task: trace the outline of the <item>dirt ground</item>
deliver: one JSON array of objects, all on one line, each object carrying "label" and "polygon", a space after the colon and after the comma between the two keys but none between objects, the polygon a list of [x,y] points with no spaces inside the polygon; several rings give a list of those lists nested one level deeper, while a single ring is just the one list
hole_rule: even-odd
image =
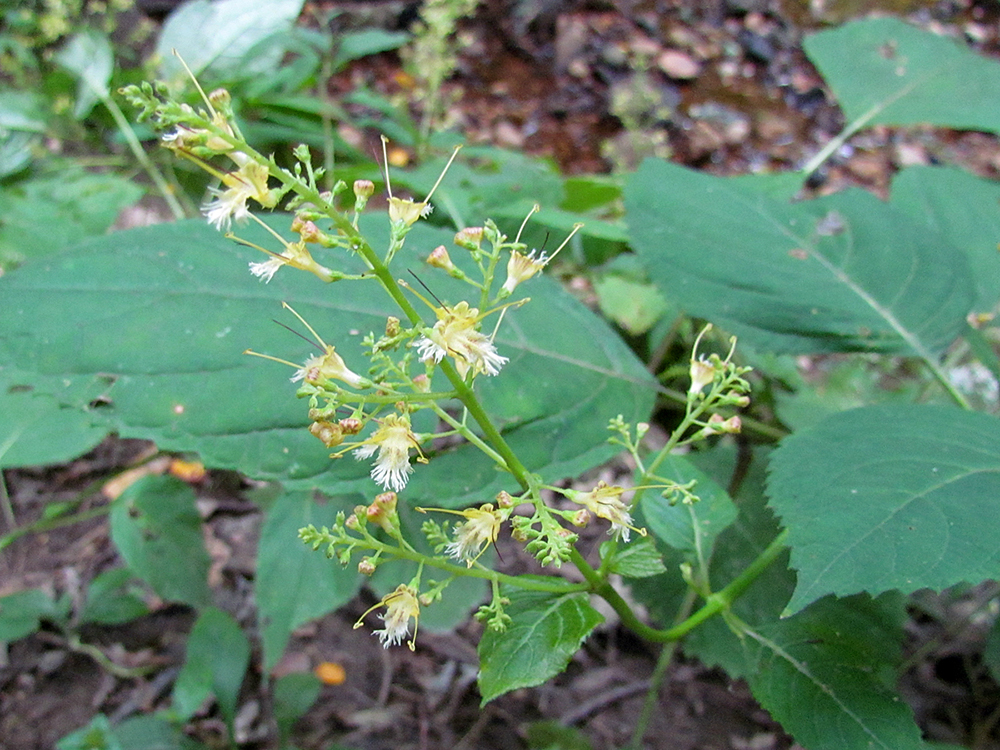
[{"label": "dirt ground", "polygon": [[[567,174],[626,170],[650,153],[720,174],[798,168],[844,125],[800,47],[803,32],[849,17],[851,3],[742,0],[695,2],[525,0],[485,3],[461,31],[468,44],[448,89],[454,96],[451,120],[472,142],[489,142],[553,158]],[[525,726],[544,718],[582,729],[596,750],[621,747],[629,740],[656,661],[656,650],[613,625],[601,626],[560,677],[538,688],[516,691],[481,708],[475,684],[478,626],[472,622],[454,634],[422,634],[415,654],[403,648],[384,651],[368,630],[350,627],[374,600],[364,593],[343,610],[298,630],[279,669],[303,672],[323,662],[339,662],[347,673],[343,684],[324,686],[320,698],[298,725],[294,741],[305,750],[341,747],[400,750],[438,748],[505,750],[526,747]],[[119,665],[151,668],[140,678],[115,677],[48,629],[11,644],[0,655],[0,746],[6,750],[45,750],[101,710],[114,721],[163,708],[183,658],[184,637],[195,616],[185,607],[163,604],[151,614],[125,626],[88,628],[82,637]],[[981,665],[982,628],[957,615],[993,591],[984,588],[946,603],[929,596],[915,612],[909,630],[916,659],[902,687],[929,737],[983,749],[1000,747],[996,725],[1000,692]],[[668,674],[643,747],[652,750],[778,750],[795,746],[741,684],[680,655]],[[973,133],[879,127],[855,137],[809,184],[819,192],[854,184],[884,194],[896,168],[914,163],[955,163],[984,176],[1000,177],[1000,150],[994,137]],[[248,485],[233,474],[212,471],[198,486],[217,602],[253,633],[254,613],[250,582],[261,515],[245,495]],[[109,539],[105,516],[21,539],[0,554],[0,595],[32,587],[73,594],[100,572],[121,564]],[[73,499],[150,450],[144,442],[109,439],[93,452],[66,466],[7,471],[3,474],[18,525],[36,520],[48,503]],[[1000,7],[994,2],[897,2],[876,3],[929,27],[958,30],[983,53],[1000,59]],[[242,691],[238,724],[243,748],[275,748],[274,728],[268,721],[267,677],[252,669]],[[363,82],[393,94],[403,86],[398,57],[388,53],[353,65],[330,84],[335,94]],[[210,709],[192,723],[192,734],[212,746],[222,746],[223,722]],[[408,13],[405,3],[344,3],[345,19],[358,5],[384,6],[391,23]],[[522,564],[514,550],[500,549],[508,566]],[[106,502],[96,493],[81,509]]]}]

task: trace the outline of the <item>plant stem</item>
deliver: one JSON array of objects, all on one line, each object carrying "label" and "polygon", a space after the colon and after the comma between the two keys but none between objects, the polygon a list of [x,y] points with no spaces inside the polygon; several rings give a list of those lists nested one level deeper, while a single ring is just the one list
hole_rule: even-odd
[{"label": "plant stem", "polygon": [[171,211],[176,220],[186,219],[186,214],[177,199],[172,188],[146,153],[128,121],[117,104],[109,95],[99,93],[101,101],[110,113],[136,159],[147,173]]}]

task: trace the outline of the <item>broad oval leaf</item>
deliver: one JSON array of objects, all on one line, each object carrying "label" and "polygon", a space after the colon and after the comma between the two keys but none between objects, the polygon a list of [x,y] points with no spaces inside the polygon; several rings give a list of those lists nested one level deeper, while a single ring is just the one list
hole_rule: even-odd
[{"label": "broad oval leaf", "polygon": [[318,502],[307,492],[282,492],[267,509],[258,546],[256,565],[255,591],[265,670],[270,670],[281,656],[293,630],[305,623],[335,610],[353,597],[359,587],[360,577],[355,566],[344,567],[326,557],[322,550],[314,550],[297,539],[299,529],[313,523],[316,527],[333,525],[339,510],[349,511],[360,499],[356,496]]},{"label": "broad oval leaf", "polygon": [[949,247],[941,249],[947,253],[952,246],[967,256],[976,288],[974,310],[985,313],[992,311],[1000,299],[1000,255],[997,251],[997,240],[1000,235],[1000,183],[978,177],[962,170],[950,168],[915,166],[902,171],[893,178],[891,191],[892,205],[949,240]]},{"label": "broad oval leaf", "polygon": [[885,601],[860,596],[842,600],[826,598],[791,618],[774,622],[745,638],[747,650],[752,652],[757,668],[746,678],[755,697],[798,742],[812,750],[842,750],[846,748],[864,748],[872,750],[926,750],[911,710],[893,689],[905,614],[902,597],[887,597]]},{"label": "broad oval leaf", "polygon": [[[287,299],[356,371],[365,371],[360,341],[367,332],[384,330],[387,315],[398,314],[374,282],[324,284],[313,277],[284,269],[267,285],[249,275],[246,263],[261,256],[229,241],[202,222],[190,221],[124,232],[83,244],[78,250],[28,264],[0,280],[0,363],[15,362],[21,371],[48,376],[107,374],[115,380],[104,415],[122,435],[152,439],[165,449],[198,451],[209,465],[236,469],[255,477],[329,489],[334,494],[374,490],[368,462],[329,459],[329,450],[306,431],[308,404],[296,400],[291,368],[243,355],[247,348],[302,363],[317,350],[271,321],[297,323],[279,304]],[[479,379],[482,400],[528,468],[553,480],[585,470],[614,454],[606,442],[608,420],[620,412],[630,422],[647,419],[654,397],[655,381],[609,327],[551,280],[541,277],[530,282],[531,304],[507,314],[496,340],[499,350],[511,360],[498,377]],[[417,467],[407,491],[407,498],[440,508],[487,497],[510,483],[480,451],[464,445]],[[409,234],[407,251],[396,257],[400,268],[422,268],[420,255],[452,239],[452,233],[420,225]],[[425,279],[447,303],[459,301],[454,280],[427,272]],[[384,216],[368,216],[362,224],[376,246],[387,235]],[[258,228],[240,228],[240,236],[266,246],[268,236]],[[341,255],[325,262],[348,266],[357,260]]]},{"label": "broad oval leaf", "polygon": [[867,407],[837,414],[784,440],[772,458],[768,485],[772,505],[788,530],[792,567],[798,570],[798,583],[789,607],[793,612],[829,593],[841,595],[865,591],[874,595],[894,588],[908,593],[921,588],[941,589],[962,582],[975,582],[995,576],[1000,559],[1000,452],[1000,423],[995,418],[952,408],[924,405],[886,405]]},{"label": "broad oval leaf", "polygon": [[653,281],[691,315],[708,319],[743,337],[759,349],[781,352],[877,351],[910,354],[932,360],[961,331],[973,300],[971,275],[964,254],[953,252],[945,239],[866,193],[856,190],[791,205],[753,189],[753,182],[709,176],[656,160],[646,160],[625,186],[625,203],[633,246],[646,265]]},{"label": "broad oval leaf", "polygon": [[844,111],[851,130],[875,124],[910,125],[926,123],[954,128],[1000,132],[1000,113],[995,105],[1000,98],[1000,64],[976,54],[952,40],[914,27],[897,19],[881,18],[854,22],[806,37],[803,44],[806,52],[834,93]]},{"label": "broad oval leaf", "polygon": [[563,594],[524,590],[508,592],[510,603],[504,607],[512,622],[503,633],[487,628],[481,639],[478,651],[480,658],[479,686],[483,704],[505,693],[518,688],[535,686],[562,672],[583,641],[604,618],[590,605],[588,594],[580,592]]}]

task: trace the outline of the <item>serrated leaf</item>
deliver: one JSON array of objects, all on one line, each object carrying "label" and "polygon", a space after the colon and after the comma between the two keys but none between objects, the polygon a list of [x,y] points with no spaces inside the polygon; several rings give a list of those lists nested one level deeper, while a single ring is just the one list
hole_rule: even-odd
[{"label": "serrated leaf", "polygon": [[189,718],[210,693],[214,695],[220,711],[231,729],[234,719],[240,690],[249,661],[250,647],[248,639],[234,619],[227,613],[214,607],[206,607],[199,616],[191,630],[187,639],[185,662],[174,685],[173,696],[174,707],[183,720]]},{"label": "serrated leaf", "polygon": [[1000,494],[1000,424],[994,417],[931,405],[886,405],[856,409],[829,417],[816,426],[784,439],[772,458],[768,487],[771,503],[789,532],[792,567],[798,570],[798,583],[789,607],[793,612],[829,593],[842,595],[865,591],[873,595],[895,588],[907,593],[922,588],[941,589],[963,581],[975,582],[995,576],[1000,557],[1000,516],[996,512],[996,501]]},{"label": "serrated leaf", "polygon": [[873,601],[869,597],[859,596],[848,599],[823,599],[797,615],[758,630],[758,636],[747,638],[758,666],[747,678],[754,696],[797,741],[811,750],[842,750],[846,748],[870,748],[874,750],[921,750],[925,747],[911,711],[894,690],[905,612],[901,596]]},{"label": "serrated leaf", "polygon": [[585,593],[558,594],[524,590],[509,592],[510,604],[505,606],[505,612],[513,621],[504,632],[486,629],[479,644],[480,667],[479,686],[483,704],[505,693],[518,688],[535,686],[562,672],[583,641],[604,618],[591,606]]},{"label": "serrated leaf", "polygon": [[[337,494],[372,490],[369,463],[345,459],[331,463],[328,449],[306,432],[306,404],[295,401],[290,369],[243,355],[246,348],[301,362],[316,351],[269,320],[293,321],[279,304],[287,299],[354,368],[364,370],[360,341],[364,333],[384,330],[386,315],[396,312],[375,290],[360,295],[353,284],[325,285],[311,277],[283,270],[267,285],[247,274],[246,263],[260,256],[229,242],[201,222],[191,221],[119,233],[51,259],[22,267],[0,281],[0,306],[11,313],[0,319],[0,362],[16,362],[19,368],[43,375],[107,373],[116,379],[103,412],[123,436],[151,438],[166,450],[197,450],[209,465],[236,469],[257,478],[282,480],[289,487],[318,487]],[[655,385],[643,366],[603,322],[548,278],[531,281],[531,304],[507,314],[496,340],[501,353],[512,359],[498,378],[480,378],[482,399],[528,467],[553,481],[584,470],[614,455],[607,443],[606,421],[619,413],[632,422],[649,418]],[[487,499],[510,484],[478,450],[463,446],[417,468],[406,493],[410,502],[451,507]],[[420,252],[451,241],[453,233],[421,225],[413,229],[407,251],[397,257],[401,268],[419,268]],[[436,275],[428,279],[437,294],[453,304],[469,292],[452,280]],[[367,216],[362,223],[377,247],[386,234],[384,216]],[[268,244],[264,231],[250,227],[239,231],[249,241]]]},{"label": "serrated leaf", "polygon": [[[640,538],[632,542],[619,546],[611,560],[608,568],[609,572],[637,579],[661,574],[667,571],[662,558],[653,541],[647,538]],[[609,541],[601,544],[601,560],[606,558]]]},{"label": "serrated leaf", "polygon": [[116,500],[111,512],[111,536],[117,548],[131,570],[150,585],[157,594],[166,600],[183,602],[198,607],[210,602],[207,580],[209,561],[201,533],[201,520],[196,509],[194,494],[187,485],[171,477],[150,476],[141,479],[132,485]]},{"label": "serrated leaf", "polygon": [[917,355],[931,361],[961,331],[973,301],[972,276],[964,257],[942,252],[948,241],[867,193],[855,190],[792,205],[750,189],[750,182],[710,176],[656,160],[647,160],[626,184],[625,203],[633,245],[645,263],[654,282],[691,315],[711,320],[763,350],[781,352],[878,351]]},{"label": "serrated leaf", "polygon": [[270,670],[281,656],[292,631],[309,620],[320,617],[347,602],[356,592],[361,582],[356,567],[342,568],[337,561],[328,559],[322,549],[315,551],[298,539],[298,530],[308,525],[332,526],[339,510],[349,511],[361,499],[356,496],[318,501],[307,492],[284,492],[267,508],[257,553],[255,591],[264,657],[264,670]]},{"label": "serrated leaf", "polygon": [[997,249],[997,242],[1000,237],[1000,185],[996,181],[983,179],[958,169],[920,166],[904,169],[894,177],[891,189],[892,204],[949,241],[949,248],[942,248],[943,253],[952,247],[966,254],[971,268],[976,290],[974,309],[979,312],[991,312],[1000,300],[1000,254]]},{"label": "serrated leaf", "polygon": [[852,129],[878,124],[911,125],[926,123],[951,128],[1000,132],[1000,114],[994,104],[1000,97],[1000,64],[978,55],[951,39],[916,28],[898,19],[880,18],[848,23],[838,28],[807,36],[803,43],[805,51],[837,98]]},{"label": "serrated leaf", "polygon": [[710,557],[717,536],[737,518],[737,510],[725,490],[698,469],[684,456],[670,455],[657,470],[658,475],[682,485],[694,481],[696,485],[692,491],[700,500],[692,504],[678,502],[672,505],[655,490],[648,490],[642,495],[641,504],[645,521],[650,531],[669,546],[692,555]]}]

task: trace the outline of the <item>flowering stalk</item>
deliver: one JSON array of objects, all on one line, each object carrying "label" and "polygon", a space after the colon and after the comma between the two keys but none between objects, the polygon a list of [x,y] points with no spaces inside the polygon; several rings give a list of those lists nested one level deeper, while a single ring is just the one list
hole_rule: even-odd
[{"label": "flowering stalk", "polygon": [[[381,608],[384,627],[375,631],[385,647],[405,641],[414,648],[421,607],[439,598],[452,579],[465,575],[490,580],[494,599],[479,612],[490,628],[503,629],[508,621],[500,584],[553,593],[591,592],[604,597],[627,623],[654,640],[668,640],[677,630],[657,630],[642,624],[608,581],[616,546],[647,532],[633,523],[632,510],[644,491],[654,487],[670,491],[675,502],[695,503],[693,488],[656,476],[656,469],[674,448],[739,430],[739,417],[721,415],[717,409],[745,406],[749,387],[730,350],[726,358],[697,356],[700,335],[690,362],[691,383],[684,417],[666,445],[646,466],[640,446],[646,427],[612,420],[613,438],[633,455],[640,470],[631,503],[621,499],[627,488],[600,483],[588,490],[556,490],[578,506],[568,510],[551,506],[544,500],[542,479],[529,473],[485,410],[474,389],[477,377],[500,377],[508,359],[494,341],[505,312],[529,300],[504,301],[519,287],[541,272],[581,228],[577,224],[550,257],[520,242],[526,223],[539,207],[532,208],[512,242],[491,222],[458,231],[454,242],[467,252],[482,277],[475,280],[457,267],[443,247],[431,252],[429,264],[470,285],[479,300],[434,305],[393,275],[389,267],[414,225],[432,211],[431,199],[458,153],[456,149],[429,194],[422,201],[393,194],[386,160],[390,242],[384,254],[377,253],[360,230],[358,218],[375,189],[366,179],[353,183],[353,214],[338,210],[338,198],[350,190],[342,180],[325,192],[317,186],[324,170],[313,168],[308,148],[296,148],[294,169],[286,169],[253,149],[242,137],[224,91],[204,97],[207,109],[197,112],[146,85],[127,90],[144,115],[170,130],[164,140],[167,147],[216,176],[222,186],[203,209],[209,222],[220,229],[253,217],[251,202],[268,209],[287,198],[298,240],[292,243],[260,221],[281,248],[279,252],[257,247],[269,257],[249,269],[265,283],[284,267],[306,271],[327,282],[346,280],[377,282],[398,307],[401,317],[388,317],[383,335],[369,334],[363,342],[371,366],[361,375],[294,310],[320,351],[299,364],[257,354],[294,367],[299,396],[309,400],[310,431],[339,457],[351,451],[359,460],[372,460],[371,478],[385,491],[347,517],[341,513],[332,528],[305,527],[300,538],[346,565],[362,553],[359,570],[369,576],[388,559],[418,562],[418,574],[383,597],[370,611]],[[481,450],[518,483],[520,496],[500,492],[493,500],[465,510],[431,509],[462,519],[450,527],[428,518],[422,529],[435,554],[423,554],[404,536],[397,510],[397,493],[404,492],[417,463],[427,463],[435,439],[459,436]],[[480,559],[509,525],[511,535],[545,566],[572,562],[586,579],[584,584],[503,575],[484,566]],[[610,523],[612,538],[597,570],[576,549],[577,534],[570,527],[586,526],[595,517]],[[318,263],[313,253],[345,252],[360,258],[368,271],[351,276]],[[689,583],[712,607],[729,606],[708,588],[704,557],[699,550]],[[429,408],[448,429],[433,433],[415,433],[410,415]],[[424,566],[447,572],[449,577],[421,591]],[[428,325],[410,299],[414,294],[432,309],[435,319]],[[214,156],[228,159],[236,168],[223,172],[209,162]],[[446,378],[451,390],[430,390],[436,372]],[[460,419],[441,403],[447,399],[462,404]],[[485,317],[499,312],[493,332],[483,330]]]}]

